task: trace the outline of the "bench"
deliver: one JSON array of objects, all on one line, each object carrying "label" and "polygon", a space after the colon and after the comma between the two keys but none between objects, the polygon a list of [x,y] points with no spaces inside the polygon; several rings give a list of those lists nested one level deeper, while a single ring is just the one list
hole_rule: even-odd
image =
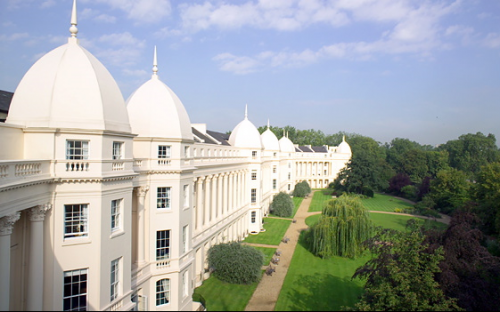
[{"label": "bench", "polygon": [[276,265],[279,263],[280,259],[276,257],[274,257],[271,259],[271,263],[272,263]]},{"label": "bench", "polygon": [[287,243],[288,243],[288,242],[290,239],[286,237],[282,239],[282,242]]},{"label": "bench", "polygon": [[281,255],[281,251],[278,251],[278,249],[275,253],[276,256],[280,256]]},{"label": "bench", "polygon": [[265,275],[272,276],[272,273],[275,272],[275,268],[273,268],[270,264],[269,267],[268,266],[265,272],[267,274]]}]

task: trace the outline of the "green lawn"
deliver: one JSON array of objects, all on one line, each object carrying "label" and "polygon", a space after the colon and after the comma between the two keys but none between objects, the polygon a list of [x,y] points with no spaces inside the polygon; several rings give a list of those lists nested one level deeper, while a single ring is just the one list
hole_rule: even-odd
[{"label": "green lawn", "polygon": [[[301,241],[297,246],[275,309],[277,311],[338,311],[343,306],[352,306],[358,301],[358,297],[362,294],[364,282],[358,279],[350,280],[357,268],[364,264],[371,257],[367,255],[356,259],[336,257],[328,259],[322,259],[313,255],[306,249]],[[407,220],[413,218],[408,216],[371,213],[371,218],[376,226],[381,226],[398,230],[404,230]],[[310,226],[317,222],[321,215],[314,215],[306,219],[306,224]],[[416,219],[423,223],[424,219]],[[434,222],[445,227],[442,223]]]},{"label": "green lawn", "polygon": [[276,248],[257,247],[253,246],[252,247],[263,252],[265,257],[264,260],[263,266],[269,265],[270,262],[272,258],[276,251]]},{"label": "green lawn", "polygon": [[[300,197],[294,197],[292,198],[294,205],[294,209],[291,217],[284,217],[292,220],[295,215],[301,204],[304,198]],[[275,214],[270,213],[269,216],[274,217],[279,217],[275,215],[273,215]]]},{"label": "green lawn", "polygon": [[362,199],[363,204],[368,210],[381,211],[394,212],[396,208],[404,209],[405,208],[411,208],[414,206],[409,203],[399,199],[397,199],[391,196],[382,194],[377,194],[372,198]]},{"label": "green lawn", "polygon": [[206,307],[207,311],[244,311],[246,306],[257,286],[258,282],[248,285],[242,285],[226,283],[219,280],[216,277],[212,276],[203,282],[203,285],[195,289],[194,293],[202,296],[206,301]]},{"label": "green lawn", "polygon": [[247,243],[251,243],[273,245],[279,245],[285,234],[292,220],[278,219],[271,218],[267,217],[269,218],[264,218],[264,223],[263,227],[267,230],[256,235],[249,235],[243,242]]},{"label": "green lawn", "polygon": [[309,209],[309,212],[313,212],[322,211],[323,208],[326,202],[332,199],[332,195],[324,195],[322,191],[316,191],[313,196]]}]

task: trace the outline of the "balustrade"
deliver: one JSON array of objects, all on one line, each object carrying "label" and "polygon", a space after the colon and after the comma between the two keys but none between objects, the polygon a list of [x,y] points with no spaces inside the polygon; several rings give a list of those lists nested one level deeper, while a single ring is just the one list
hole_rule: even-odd
[{"label": "balustrade", "polygon": [[84,162],[81,161],[77,162],[67,162],[66,165],[66,171],[89,171],[89,164],[88,162]]}]

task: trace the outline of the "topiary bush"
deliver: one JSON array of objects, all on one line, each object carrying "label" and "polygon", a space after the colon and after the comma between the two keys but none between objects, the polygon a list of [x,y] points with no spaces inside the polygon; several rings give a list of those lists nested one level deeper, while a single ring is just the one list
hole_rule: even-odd
[{"label": "topiary bush", "polygon": [[297,183],[295,186],[293,193],[292,193],[294,197],[304,197],[310,193],[312,191],[307,181],[304,180],[304,181]]},{"label": "topiary bush", "polygon": [[212,246],[208,252],[208,262],[209,266],[213,271],[213,275],[222,281],[234,284],[250,284],[259,280],[261,276],[261,269],[264,259],[264,254],[260,251],[250,246],[244,245],[237,242],[232,242],[228,243],[224,243]]},{"label": "topiary bush", "polygon": [[282,217],[291,217],[294,209],[294,204],[292,198],[288,194],[284,192],[281,192],[275,196],[272,203],[271,202],[270,210],[272,214]]}]

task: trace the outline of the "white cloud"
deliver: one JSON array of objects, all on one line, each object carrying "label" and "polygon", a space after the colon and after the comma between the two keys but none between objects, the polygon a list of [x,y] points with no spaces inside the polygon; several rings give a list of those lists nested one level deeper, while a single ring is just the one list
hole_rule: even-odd
[{"label": "white cloud", "polygon": [[123,11],[127,14],[128,18],[135,20],[138,23],[155,23],[159,21],[163,18],[169,16],[171,13],[171,5],[169,0],[96,0],[94,1],[104,3],[110,6],[114,9],[118,9]]},{"label": "white cloud", "polygon": [[56,4],[55,0],[45,0],[45,2],[44,0],[40,6],[42,8],[47,8],[51,7]]},{"label": "white cloud", "polygon": [[105,14],[100,13],[100,11],[89,8],[85,8],[79,13],[79,17],[81,20],[90,19],[94,20],[94,21],[106,23],[115,23],[116,21],[116,17],[111,15]]},{"label": "white cloud", "polygon": [[496,33],[489,33],[484,40],[484,45],[490,48],[499,48],[500,46],[500,34]]},{"label": "white cloud", "polygon": [[16,33],[9,35],[1,34],[0,37],[0,41],[13,41],[21,39],[28,38],[29,37],[28,33]]},{"label": "white cloud", "polygon": [[97,41],[112,45],[113,46],[127,46],[134,47],[143,48],[145,44],[145,40],[141,40],[139,39],[134,37],[133,35],[128,32],[123,32],[125,33],[118,33],[106,35],[102,35]]},{"label": "white cloud", "polygon": [[231,72],[237,74],[246,74],[257,71],[260,64],[258,60],[248,57],[238,57],[233,55],[229,53],[225,53],[217,55],[212,59],[220,63],[220,70],[225,71]]},{"label": "white cloud", "polygon": [[96,40],[100,43],[96,48],[95,54],[98,58],[102,58],[108,64],[119,67],[129,67],[136,64],[137,60],[141,59],[145,45],[145,40],[138,39],[128,32],[118,33],[103,35]]}]

